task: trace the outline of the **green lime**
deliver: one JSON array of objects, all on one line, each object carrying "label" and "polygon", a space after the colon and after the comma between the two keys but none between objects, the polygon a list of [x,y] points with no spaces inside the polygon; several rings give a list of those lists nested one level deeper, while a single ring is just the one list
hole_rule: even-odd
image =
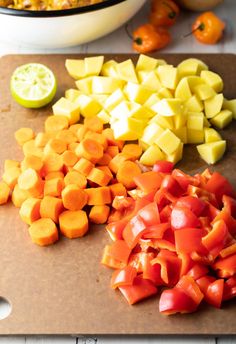
[{"label": "green lime", "polygon": [[27,108],[39,108],[44,106],[51,102],[55,95],[57,87],[56,79],[52,71],[43,64],[35,63],[30,63],[18,67],[14,72],[11,78],[10,87],[13,98],[21,105]]}]

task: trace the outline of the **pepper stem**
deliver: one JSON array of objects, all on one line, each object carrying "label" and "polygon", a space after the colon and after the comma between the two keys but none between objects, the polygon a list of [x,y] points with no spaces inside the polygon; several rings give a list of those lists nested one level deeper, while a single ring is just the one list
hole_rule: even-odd
[{"label": "pepper stem", "polygon": [[198,30],[203,31],[205,28],[205,24],[203,23],[202,22],[199,26],[187,34],[182,36],[182,38],[185,38],[191,35]]},{"label": "pepper stem", "polygon": [[133,40],[133,38],[131,34],[128,29],[128,23],[127,25],[126,23],[125,28],[126,33],[131,40]]},{"label": "pepper stem", "polygon": [[171,10],[171,11],[168,15],[168,16],[170,19],[174,19],[176,17],[176,13],[173,9],[167,2],[163,1],[163,4]]}]

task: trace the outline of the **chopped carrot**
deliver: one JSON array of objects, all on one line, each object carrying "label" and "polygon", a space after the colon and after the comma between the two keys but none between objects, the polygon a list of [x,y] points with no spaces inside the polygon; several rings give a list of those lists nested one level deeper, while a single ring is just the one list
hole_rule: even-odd
[{"label": "chopped carrot", "polygon": [[73,142],[69,144],[68,145],[68,150],[75,152],[77,148],[79,145],[79,143],[77,142]]},{"label": "chopped carrot", "polygon": [[137,144],[125,144],[122,150],[122,154],[123,153],[130,155],[132,160],[138,160],[142,153],[142,148]]},{"label": "chopped carrot", "polygon": [[13,167],[17,167],[16,168],[20,167],[20,162],[19,162],[15,160],[6,159],[4,163],[4,171],[5,171]]},{"label": "chopped carrot", "polygon": [[66,209],[74,211],[75,210],[79,210],[83,208],[87,203],[88,197],[87,193],[82,189],[78,187],[78,186],[74,184],[70,184],[65,187],[62,192],[62,198],[63,204]]},{"label": "chopped carrot", "polygon": [[74,166],[78,160],[78,158],[76,154],[72,151],[70,150],[66,150],[62,155],[63,164],[66,166]]},{"label": "chopped carrot", "polygon": [[1,181],[0,184],[0,205],[7,203],[7,202],[9,198],[11,189],[10,188],[4,181]]},{"label": "chopped carrot", "polygon": [[135,177],[141,174],[142,173],[139,167],[135,162],[129,161],[124,161],[120,166],[118,169],[117,176],[117,178],[118,182],[122,183],[127,189],[130,189],[135,188],[136,185],[133,179]]},{"label": "chopped carrot", "polygon": [[85,176],[87,176],[94,167],[94,164],[92,163],[88,160],[84,158],[80,158],[78,162],[73,166],[73,169],[79,172]]},{"label": "chopped carrot", "polygon": [[25,190],[20,189],[19,185],[17,184],[16,184],[13,190],[11,200],[12,198],[12,203],[13,203],[15,207],[19,207],[20,208],[22,204],[26,199],[30,197],[29,193]]},{"label": "chopped carrot", "polygon": [[87,177],[88,180],[93,182],[100,186],[104,186],[108,185],[108,184],[112,177],[110,176],[106,173],[100,169],[94,168],[93,168]]},{"label": "chopped carrot", "polygon": [[55,179],[50,179],[45,181],[44,186],[44,196],[51,196],[60,197],[61,195],[61,193],[65,185],[64,182],[65,181],[61,178],[53,178]]},{"label": "chopped carrot", "polygon": [[101,205],[110,204],[111,202],[111,197],[110,188],[106,186],[102,187],[101,187],[85,189],[86,194],[87,192],[88,198],[87,204],[90,205]]},{"label": "chopped carrot", "polygon": [[116,156],[119,152],[119,150],[118,146],[108,146],[105,152],[105,153],[109,154],[112,158]]},{"label": "chopped carrot", "polygon": [[103,122],[96,116],[92,117],[88,117],[84,119],[84,123],[85,127],[86,127],[90,130],[94,132],[101,133],[103,129]]},{"label": "chopped carrot", "polygon": [[41,147],[39,148],[45,147],[45,146],[48,142],[51,139],[55,137],[55,134],[54,133],[50,133],[40,132],[36,135],[35,140],[35,146],[37,147]]},{"label": "chopped carrot", "polygon": [[4,173],[2,177],[3,181],[10,187],[11,191],[17,183],[19,177],[21,173],[21,171],[19,167],[12,167],[8,169],[4,172]]},{"label": "chopped carrot", "polygon": [[46,119],[45,124],[45,131],[48,132],[53,132],[57,131],[57,132],[61,130],[67,129],[69,126],[69,121],[67,117],[63,116],[50,116]]},{"label": "chopped carrot", "polygon": [[103,154],[103,146],[95,140],[87,138],[88,139],[83,139],[80,143],[75,153],[77,154],[77,156],[81,158],[82,157],[92,162],[92,163],[96,163],[98,160],[102,158]]},{"label": "chopped carrot", "polygon": [[39,197],[42,195],[43,191],[43,182],[39,175],[36,171],[31,168],[27,169],[21,173],[18,179],[18,184],[20,188],[21,189],[26,191],[33,197]]},{"label": "chopped carrot", "polygon": [[110,207],[106,205],[96,205],[92,207],[89,214],[89,220],[94,223],[97,224],[102,224],[106,222],[108,218],[110,210]]},{"label": "chopped carrot", "polygon": [[72,172],[68,172],[65,177],[64,180],[66,186],[72,184],[74,184],[78,186],[79,188],[84,189],[85,189],[87,184],[87,180],[85,176],[79,172],[75,171],[70,171]]},{"label": "chopped carrot", "polygon": [[87,127],[83,126],[79,128],[78,129],[76,133],[78,142],[80,142],[84,139],[85,135],[89,130]]},{"label": "chopped carrot", "polygon": [[70,129],[77,137],[77,132],[79,128],[83,127],[83,124],[79,123],[75,124],[74,124],[69,127],[69,131]]},{"label": "chopped carrot", "polygon": [[57,228],[55,224],[51,219],[45,218],[41,218],[33,223],[29,228],[29,233],[33,242],[41,246],[46,246],[55,243],[58,239],[58,232]]},{"label": "chopped carrot", "polygon": [[130,159],[130,156],[124,153],[120,153],[118,154],[113,158],[112,159],[109,164],[109,166],[110,170],[114,173],[117,173],[119,168],[123,162],[124,162]]},{"label": "chopped carrot", "polygon": [[105,165],[106,166],[97,166],[96,168],[101,170],[105,172],[106,174],[112,178],[113,178],[113,175],[109,167]]},{"label": "chopped carrot", "polygon": [[112,159],[112,158],[109,154],[105,153],[104,153],[102,157],[97,163],[99,165],[109,165],[109,164]]},{"label": "chopped carrot", "polygon": [[37,157],[42,157],[43,155],[43,150],[39,147],[36,146],[35,141],[36,140],[30,140],[23,144],[23,152],[25,156],[32,155],[39,156]]},{"label": "chopped carrot", "polygon": [[108,146],[107,140],[105,136],[99,133],[94,132],[90,130],[90,131],[87,132],[84,137],[86,139],[91,139],[98,142],[98,143],[102,145],[105,151]]},{"label": "chopped carrot", "polygon": [[82,210],[72,211],[68,210],[60,214],[59,218],[59,222],[60,230],[64,236],[65,236],[71,239],[81,237],[85,235],[88,230],[88,220],[86,212]]},{"label": "chopped carrot", "polygon": [[64,209],[62,200],[58,198],[50,196],[46,196],[41,200],[40,209],[40,214],[41,218],[49,218],[56,223],[58,223],[59,219],[59,215],[63,212]]},{"label": "chopped carrot", "polygon": [[64,176],[64,173],[61,171],[52,171],[54,172],[49,172],[49,173],[45,175],[45,180],[48,180],[56,178],[62,178],[63,180]]},{"label": "chopped carrot", "polygon": [[67,143],[66,142],[62,140],[57,138],[52,138],[54,139],[50,139],[44,148],[44,154],[56,153],[61,154],[66,151],[67,147]]},{"label": "chopped carrot", "polygon": [[43,160],[44,164],[44,173],[47,174],[50,172],[61,171],[63,170],[63,161],[62,156],[56,153],[52,153],[54,154],[49,154],[45,156],[44,156]]},{"label": "chopped carrot", "polygon": [[35,135],[32,129],[30,128],[19,128],[15,133],[15,138],[18,144],[22,146],[22,145],[28,141],[32,140],[33,139]]},{"label": "chopped carrot", "polygon": [[40,199],[31,197],[32,198],[27,198],[22,204],[19,212],[21,219],[26,223],[30,225],[32,223],[40,218],[40,205],[41,201]]},{"label": "chopped carrot", "polygon": [[40,173],[43,167],[43,162],[41,158],[37,156],[31,155],[29,155],[25,157],[21,163],[21,167],[22,171],[27,170],[25,169],[31,168]]},{"label": "chopped carrot", "polygon": [[116,183],[114,184],[113,184],[109,186],[110,188],[112,199],[113,199],[117,196],[127,196],[127,192],[126,189],[122,183]]},{"label": "chopped carrot", "polygon": [[111,128],[107,128],[102,131],[103,136],[105,136],[108,142],[108,146],[118,146],[119,150],[122,150],[124,143],[125,142],[121,140],[117,140],[114,138],[114,134],[112,129]]},{"label": "chopped carrot", "polygon": [[74,168],[71,166],[64,166],[64,172],[65,176],[68,172],[70,172],[74,171]]},{"label": "chopped carrot", "polygon": [[64,130],[59,131],[56,136],[57,139],[59,139],[67,144],[74,143],[72,142],[77,142],[77,135],[72,131],[68,129],[64,129]]}]

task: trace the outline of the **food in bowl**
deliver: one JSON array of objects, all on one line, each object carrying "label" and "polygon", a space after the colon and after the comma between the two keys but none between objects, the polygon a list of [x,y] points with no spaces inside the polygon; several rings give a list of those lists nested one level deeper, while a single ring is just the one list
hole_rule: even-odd
[{"label": "food in bowl", "polygon": [[97,3],[101,3],[107,0],[0,0],[0,6],[17,9],[38,10],[59,10],[66,9],[75,8],[92,5]]}]

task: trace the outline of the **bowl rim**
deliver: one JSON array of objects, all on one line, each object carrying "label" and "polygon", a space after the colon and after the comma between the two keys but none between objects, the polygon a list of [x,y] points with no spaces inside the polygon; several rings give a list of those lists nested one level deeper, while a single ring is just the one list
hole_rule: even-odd
[{"label": "bowl rim", "polygon": [[118,4],[129,0],[107,0],[102,2],[94,4],[81,7],[74,8],[61,10],[47,10],[49,11],[44,10],[40,11],[24,10],[9,8],[1,6],[0,7],[0,14],[14,16],[35,18],[50,17],[50,18],[54,17],[58,17],[67,16],[86,13],[107,8]]}]

